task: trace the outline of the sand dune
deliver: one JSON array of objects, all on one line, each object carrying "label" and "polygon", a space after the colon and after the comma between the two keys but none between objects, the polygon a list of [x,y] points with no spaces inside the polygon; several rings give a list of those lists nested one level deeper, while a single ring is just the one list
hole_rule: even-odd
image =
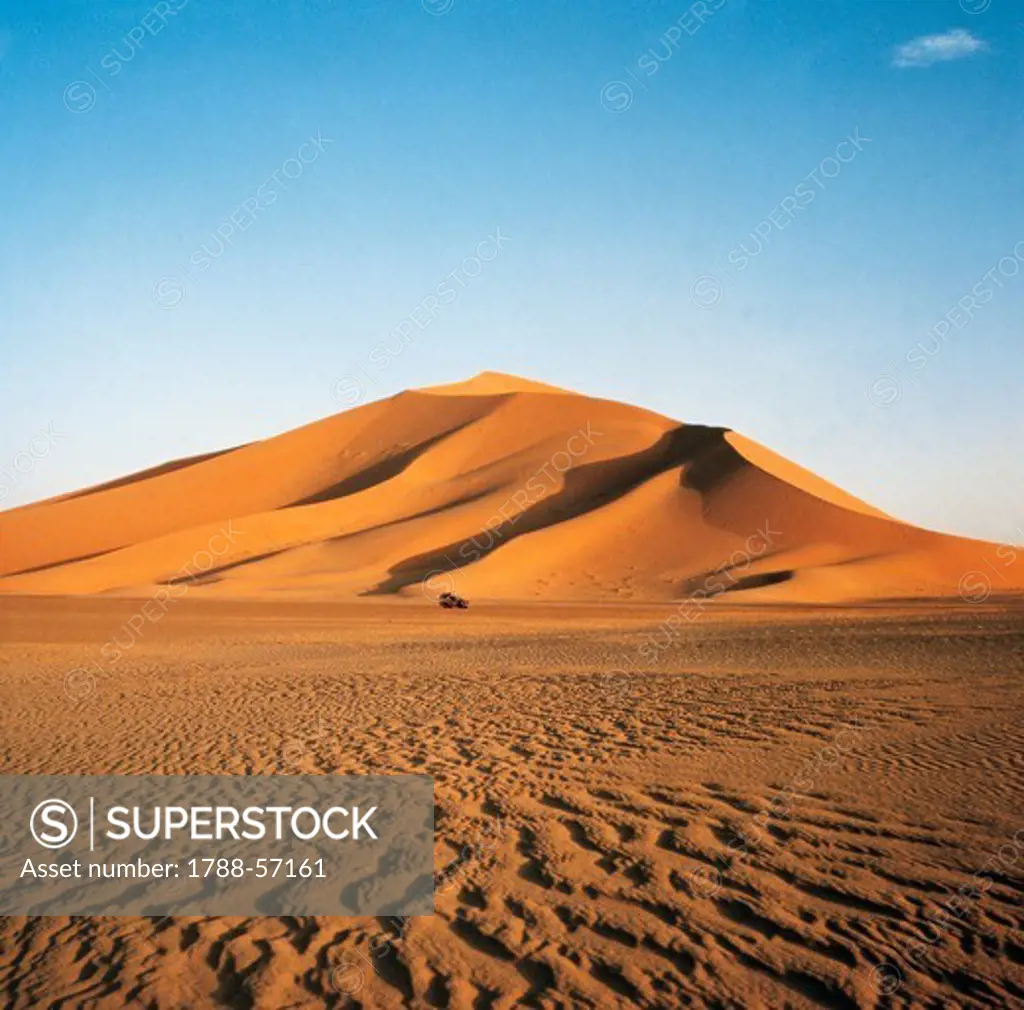
[{"label": "sand dune", "polygon": [[965,575],[992,567],[991,589],[1024,590],[1024,568],[998,560],[996,545],[932,533],[901,523],[729,429],[681,423],[651,412],[511,376],[486,373],[466,382],[403,393],[262,441],[163,465],[59,498],[0,513],[0,594],[148,594],[186,583],[195,594],[241,598],[331,599],[422,596],[453,588],[474,598],[597,601],[668,601],[692,596],[733,601],[828,602],[956,594]]}]

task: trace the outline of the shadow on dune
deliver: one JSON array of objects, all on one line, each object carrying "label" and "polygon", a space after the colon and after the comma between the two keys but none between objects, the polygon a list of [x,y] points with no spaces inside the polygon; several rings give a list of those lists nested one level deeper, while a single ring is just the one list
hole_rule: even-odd
[{"label": "shadow on dune", "polygon": [[[449,426],[415,444],[399,443],[399,450],[323,489],[307,496],[279,507],[283,510],[335,500],[353,495],[384,483],[400,475],[422,455],[445,440],[487,417],[502,403],[509,399],[507,395],[460,398],[469,402],[470,409],[458,412],[457,419],[449,419]],[[407,401],[422,394],[406,392],[395,398]],[[435,407],[428,412],[433,417],[439,417]]]},{"label": "shadow on dune", "polygon": [[318,492],[280,507],[282,509],[294,508],[343,498],[363,491],[392,479],[399,475],[422,455],[434,446],[466,427],[474,421],[469,420],[415,445],[387,457]]},{"label": "shadow on dune", "polygon": [[686,465],[680,479],[681,485],[705,495],[748,465],[746,460],[729,445],[724,436],[729,429],[694,425],[680,425],[666,433],[649,448],[627,456],[572,468],[564,473],[564,487],[555,494],[543,497],[517,515],[439,549],[409,558],[389,570],[387,579],[360,595],[368,596],[393,594],[430,576],[454,570],[481,559],[518,536],[573,519],[606,506],[652,478],[677,467]]},{"label": "shadow on dune", "polygon": [[722,566],[685,580],[679,591],[680,596],[692,598],[712,598],[728,593],[760,588],[790,581],[796,575],[792,569],[784,569],[741,576],[736,576],[732,574],[736,566]]},{"label": "shadow on dune", "polygon": [[0,577],[5,578],[13,578],[19,576],[26,575],[58,568],[64,565],[69,565],[94,559],[113,552],[115,549],[104,550],[81,556],[50,562],[29,568],[6,573]]},{"label": "shadow on dune", "polygon": [[144,480],[161,476],[196,465],[244,448],[250,443],[167,462],[126,476],[34,504],[49,504],[57,502],[65,502],[102,492],[128,486]]},{"label": "shadow on dune", "polygon": [[[221,565],[202,572],[159,581],[157,585],[177,585],[186,583],[200,585],[206,585],[221,581],[224,573],[233,570],[256,564],[292,551],[313,547],[340,543],[363,535],[369,530],[361,528],[351,532],[327,538],[322,541],[303,541],[257,554]],[[495,489],[485,488],[476,492],[465,495],[455,500],[370,527],[375,531],[439,514],[488,496]]]}]

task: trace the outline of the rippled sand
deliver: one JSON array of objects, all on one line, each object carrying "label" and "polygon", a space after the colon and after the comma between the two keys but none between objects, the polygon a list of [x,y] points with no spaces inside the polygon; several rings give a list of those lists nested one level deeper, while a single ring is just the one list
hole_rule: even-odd
[{"label": "rippled sand", "polygon": [[[111,662],[99,653],[139,606],[128,600],[8,598],[0,617],[0,735],[4,773],[236,773],[419,772],[434,775],[438,802],[436,864],[444,876],[433,917],[400,922],[319,918],[184,919],[12,918],[0,925],[0,1002],[9,1007],[665,1007],[1024,1006],[1024,705],[1024,613],[987,606],[710,612],[671,641],[658,629],[671,607],[487,605],[456,613],[408,605],[234,604],[184,599]],[[653,660],[622,673],[644,642]]]}]

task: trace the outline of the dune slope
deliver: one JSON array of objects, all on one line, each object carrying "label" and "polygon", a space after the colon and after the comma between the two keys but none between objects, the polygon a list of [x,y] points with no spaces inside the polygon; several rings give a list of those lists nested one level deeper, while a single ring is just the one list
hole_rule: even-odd
[{"label": "dune slope", "polygon": [[996,545],[932,533],[898,522],[752,441],[726,429],[679,423],[643,409],[589,397],[516,377],[487,373],[467,382],[405,393],[336,415],[263,441],[163,465],[88,489],[0,514],[0,593],[149,595],[158,592],[261,598],[434,597],[446,588],[483,599],[595,600],[675,600],[695,597],[741,601],[836,601],[958,594],[965,580],[991,567],[987,583],[998,592],[1024,589],[1024,573],[997,561]]}]

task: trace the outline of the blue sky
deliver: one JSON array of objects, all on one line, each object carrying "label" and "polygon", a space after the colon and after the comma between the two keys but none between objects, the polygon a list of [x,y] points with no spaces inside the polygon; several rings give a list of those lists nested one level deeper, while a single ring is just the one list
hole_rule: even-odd
[{"label": "blue sky", "polygon": [[536,0],[434,0],[246,3],[169,0],[163,3],[0,1],[1,169],[5,184],[0,237],[0,342],[3,358],[0,508],[21,504],[173,458],[254,440],[334,412],[353,401],[491,370],[509,371],[745,433],[898,516],[930,527],[994,539],[1024,540],[1024,419],[1019,390],[1024,354],[1024,214],[1019,169],[1024,151],[1024,18],[1011,2],[624,2],[556,6]]}]

